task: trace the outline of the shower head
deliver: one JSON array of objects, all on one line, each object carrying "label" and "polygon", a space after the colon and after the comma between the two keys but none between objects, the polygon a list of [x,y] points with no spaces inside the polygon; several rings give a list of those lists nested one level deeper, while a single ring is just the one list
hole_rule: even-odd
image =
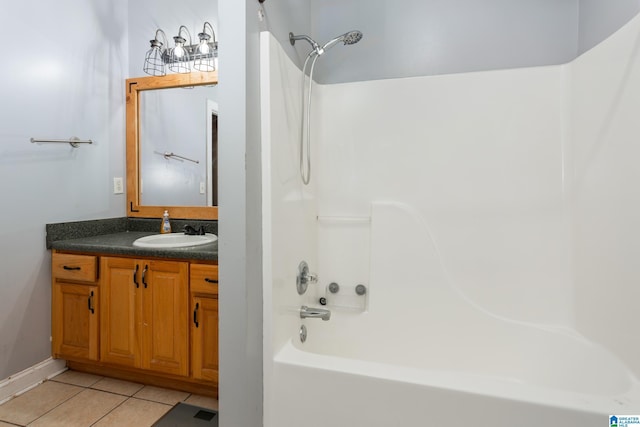
[{"label": "shower head", "polygon": [[362,32],[356,30],[354,31],[350,31],[331,40],[321,47],[312,39],[306,35],[295,35],[290,32],[289,35],[289,40],[292,46],[295,45],[296,40],[305,40],[312,46],[313,50],[309,55],[315,54],[318,56],[322,55],[326,50],[341,42],[345,45],[350,45],[359,42],[363,36]]},{"label": "shower head", "polygon": [[356,30],[348,32],[344,36],[344,44],[347,45],[355,44],[361,40],[363,36],[362,32],[357,30]]},{"label": "shower head", "polygon": [[362,39],[363,35],[361,31],[353,30],[355,31],[350,31],[335,38],[326,43],[322,48],[323,51],[328,49],[332,47],[339,42],[343,42],[344,45],[350,45],[354,44],[358,42]]}]

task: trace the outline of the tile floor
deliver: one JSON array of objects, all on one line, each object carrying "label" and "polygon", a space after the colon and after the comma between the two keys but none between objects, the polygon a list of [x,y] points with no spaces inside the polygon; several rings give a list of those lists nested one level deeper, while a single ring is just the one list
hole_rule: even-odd
[{"label": "tile floor", "polygon": [[28,426],[32,427],[140,427],[151,426],[178,402],[183,402],[209,409],[218,410],[218,403],[216,399],[202,396],[99,376],[72,371],[67,371],[0,405],[0,427]]}]

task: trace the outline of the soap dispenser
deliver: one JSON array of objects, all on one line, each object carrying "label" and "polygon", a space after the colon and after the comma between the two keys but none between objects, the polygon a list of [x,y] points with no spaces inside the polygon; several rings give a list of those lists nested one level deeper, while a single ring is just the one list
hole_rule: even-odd
[{"label": "soap dispenser", "polygon": [[169,214],[168,210],[165,210],[163,214],[162,224],[161,226],[160,233],[163,234],[167,233],[171,233],[171,227],[169,219]]}]

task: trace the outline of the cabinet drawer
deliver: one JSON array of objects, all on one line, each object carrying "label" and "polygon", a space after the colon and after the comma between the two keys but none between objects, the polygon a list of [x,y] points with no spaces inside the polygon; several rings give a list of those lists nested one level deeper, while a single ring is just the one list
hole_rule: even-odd
[{"label": "cabinet drawer", "polygon": [[52,274],[55,279],[61,279],[90,282],[95,282],[97,279],[97,256],[79,255],[52,253]]},{"label": "cabinet drawer", "polygon": [[218,294],[218,265],[195,264],[191,264],[190,269],[190,292],[212,294]]}]

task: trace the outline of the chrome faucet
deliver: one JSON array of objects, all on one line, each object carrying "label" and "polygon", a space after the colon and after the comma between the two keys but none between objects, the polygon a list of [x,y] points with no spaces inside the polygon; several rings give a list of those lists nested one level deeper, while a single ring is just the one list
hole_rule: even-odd
[{"label": "chrome faucet", "polygon": [[193,226],[189,225],[185,225],[184,229],[183,230],[185,235],[205,235],[206,233],[204,227],[205,226],[200,226],[200,227],[197,231]]},{"label": "chrome faucet", "polygon": [[300,310],[300,318],[304,319],[307,318],[320,318],[325,321],[329,320],[331,316],[330,310],[319,308],[311,308],[306,306],[302,306]]}]

